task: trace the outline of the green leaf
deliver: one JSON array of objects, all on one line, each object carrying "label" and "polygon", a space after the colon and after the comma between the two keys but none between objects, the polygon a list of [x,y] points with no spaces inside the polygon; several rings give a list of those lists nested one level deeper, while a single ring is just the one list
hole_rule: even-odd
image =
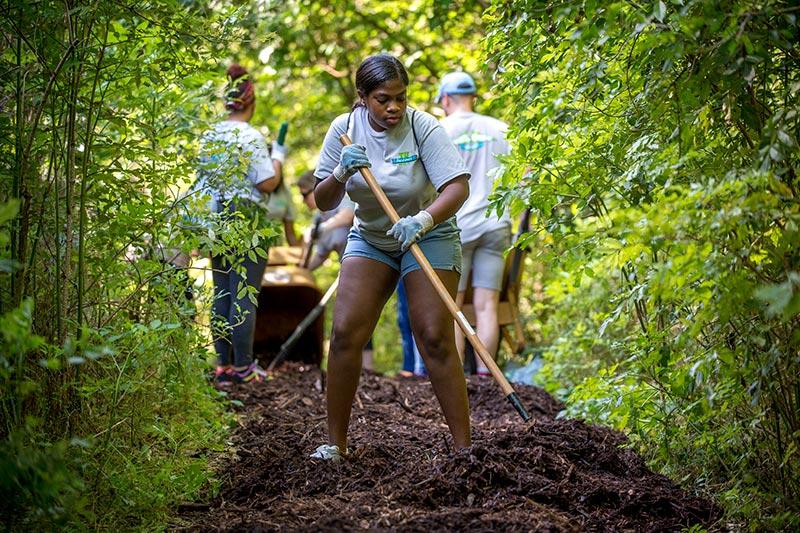
[{"label": "green leaf", "polygon": [[661,0],[660,0],[655,4],[653,16],[662,23],[666,15],[666,7],[665,3]]},{"label": "green leaf", "polygon": [[17,214],[19,209],[20,203],[19,201],[14,199],[0,204],[0,225],[2,225],[14,218]]},{"label": "green leaf", "polygon": [[792,299],[793,294],[791,281],[787,281],[779,284],[765,285],[759,288],[755,293],[755,297],[767,305],[766,312],[767,316],[773,317],[781,314]]},{"label": "green leaf", "polygon": [[242,299],[248,294],[248,289],[247,285],[244,285],[238,289],[237,293],[236,298],[241,300]]}]

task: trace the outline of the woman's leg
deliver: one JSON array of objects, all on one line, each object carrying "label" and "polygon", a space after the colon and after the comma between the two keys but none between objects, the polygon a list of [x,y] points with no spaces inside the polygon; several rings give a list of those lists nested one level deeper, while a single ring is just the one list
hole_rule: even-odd
[{"label": "woman's leg", "polygon": [[249,294],[245,294],[242,298],[235,298],[240,286],[245,283],[250,287],[260,290],[267,259],[257,256],[255,262],[246,257],[241,265],[245,272],[245,278],[233,268],[229,275],[230,281],[231,305],[229,319],[232,329],[231,334],[235,368],[241,370],[248,367],[253,361],[252,355],[254,334],[256,322],[257,304],[250,300]]},{"label": "woman's leg", "polygon": [[[492,358],[496,360],[496,352],[498,347],[499,335],[498,310],[500,291],[486,288],[476,287],[473,290],[473,299],[477,325],[475,329],[479,338],[488,351]],[[476,363],[478,374],[488,374],[489,372],[482,360],[476,356]]]},{"label": "woman's leg", "polygon": [[[421,269],[410,272],[403,278],[407,292],[412,328],[434,389],[457,448],[467,447],[471,444],[469,410],[466,386],[462,368],[455,346],[453,317]],[[451,296],[455,295],[459,279],[459,273],[449,270],[435,270]]]},{"label": "woman's leg", "polygon": [[218,354],[218,366],[227,366],[232,364],[231,355],[231,342],[230,329],[228,325],[228,319],[231,303],[231,295],[229,289],[229,265],[223,258],[212,256],[211,260],[214,289],[214,300],[212,306],[212,312],[211,323],[215,349]]},{"label": "woman's leg", "polygon": [[337,445],[341,451],[347,450],[347,435],[352,405],[358,384],[361,368],[362,350],[377,324],[382,309],[392,293],[397,282],[398,272],[384,263],[363,257],[354,256],[345,258],[342,262],[333,317],[333,330],[328,361],[327,397],[329,444]]}]

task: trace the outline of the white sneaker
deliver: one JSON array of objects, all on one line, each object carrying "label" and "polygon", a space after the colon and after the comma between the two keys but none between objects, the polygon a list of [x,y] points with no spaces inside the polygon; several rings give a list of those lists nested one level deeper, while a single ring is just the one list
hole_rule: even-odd
[{"label": "white sneaker", "polygon": [[315,452],[310,455],[310,458],[336,462],[340,461],[343,457],[338,446],[334,445],[323,444],[316,449]]}]

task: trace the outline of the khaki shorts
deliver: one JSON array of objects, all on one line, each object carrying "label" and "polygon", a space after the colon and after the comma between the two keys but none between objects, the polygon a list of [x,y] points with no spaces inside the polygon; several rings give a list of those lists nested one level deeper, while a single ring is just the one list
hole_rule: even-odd
[{"label": "khaki shorts", "polygon": [[510,246],[511,236],[511,230],[508,226],[482,234],[478,239],[462,244],[462,274],[460,279],[458,292],[466,291],[471,278],[471,287],[490,289],[499,291],[502,287],[502,279],[505,263],[504,252]]}]

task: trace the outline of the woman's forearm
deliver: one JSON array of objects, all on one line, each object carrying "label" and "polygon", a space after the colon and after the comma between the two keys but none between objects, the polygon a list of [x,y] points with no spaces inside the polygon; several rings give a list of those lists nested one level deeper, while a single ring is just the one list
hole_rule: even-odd
[{"label": "woman's forearm", "polygon": [[283,176],[283,163],[276,159],[272,159],[272,163],[275,176],[276,179],[279,185],[282,180]]},{"label": "woman's forearm", "polygon": [[289,246],[297,246],[302,244],[302,241],[298,237],[294,227],[294,221],[290,220],[283,220],[284,227],[284,231],[287,242]]},{"label": "woman's forearm", "polygon": [[466,175],[462,175],[450,181],[439,191],[439,195],[433,203],[425,209],[432,217],[435,225],[436,225],[448,219],[454,215],[466,200],[469,194],[469,189],[468,180]]},{"label": "woman's forearm", "polygon": [[313,193],[317,207],[322,211],[327,211],[337,208],[345,194],[345,185],[337,180],[331,175],[317,183]]}]

